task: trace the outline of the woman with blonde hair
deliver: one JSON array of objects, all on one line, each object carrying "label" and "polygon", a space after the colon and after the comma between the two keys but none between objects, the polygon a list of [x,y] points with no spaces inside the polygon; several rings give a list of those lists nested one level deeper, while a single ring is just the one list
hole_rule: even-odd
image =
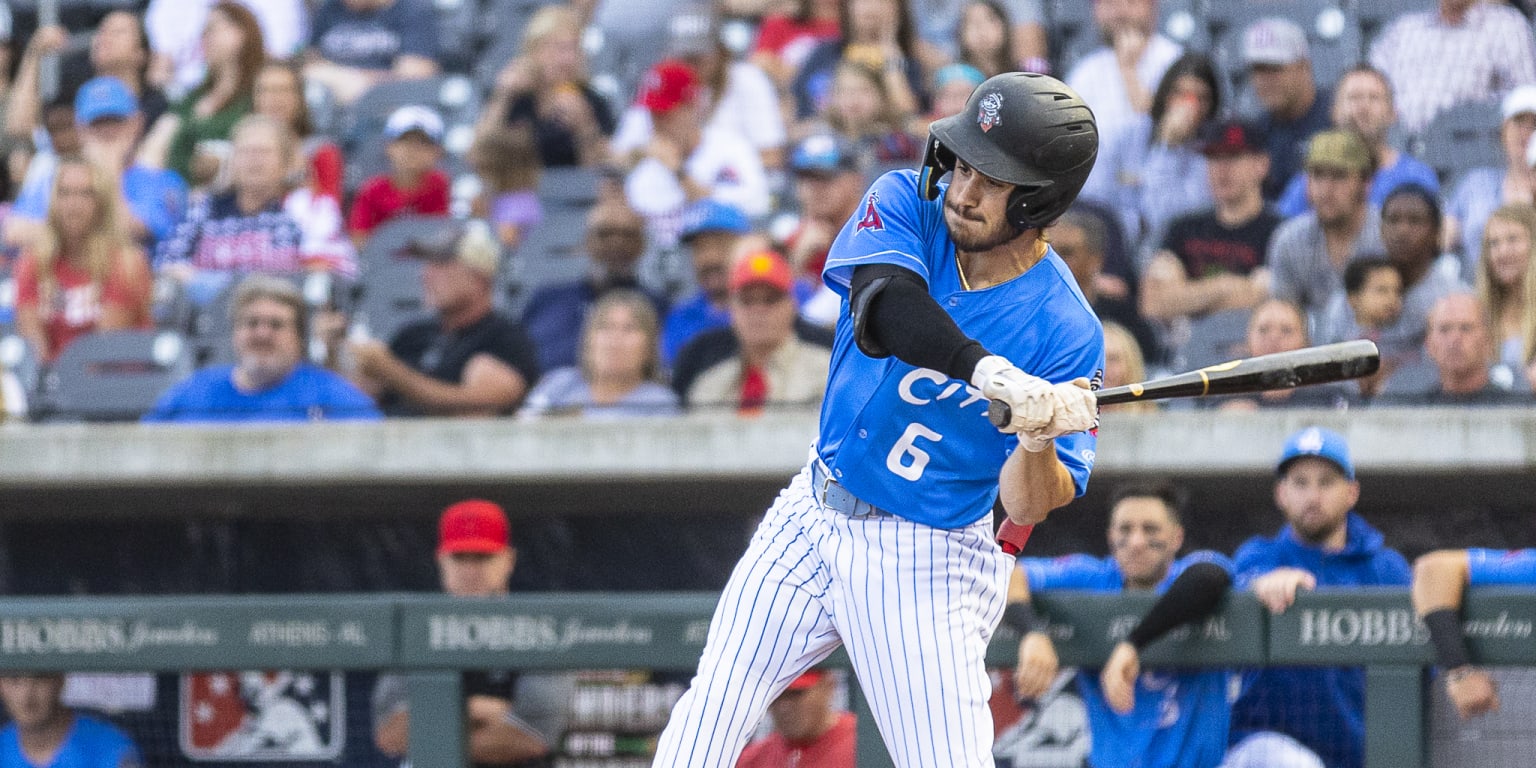
[{"label": "woman with blonde hair", "polygon": [[[1134,335],[1125,327],[1112,321],[1105,321],[1103,325],[1105,348],[1104,388],[1146,381],[1146,372],[1144,358]],[[1102,406],[1101,412],[1154,412],[1157,408],[1156,403],[1148,401]]]},{"label": "woman with blonde hair", "polygon": [[1519,371],[1536,353],[1536,301],[1531,300],[1536,287],[1536,270],[1531,269],[1536,247],[1536,208],[1529,204],[1517,203],[1500,207],[1491,214],[1484,227],[1480,255],[1475,278],[1475,288],[1482,305],[1487,309],[1498,363]]},{"label": "woman with blonde hair", "polygon": [[115,177],[80,158],[61,159],[55,177],[46,224],[35,246],[24,251],[16,269],[17,302],[16,323],[19,334],[32,344],[41,359],[50,363],[75,338],[94,331],[149,327],[152,278],[145,253],[127,236],[124,208]]},{"label": "woman with blonde hair", "polygon": [[679,412],[678,398],[672,390],[662,384],[659,345],[660,326],[657,314],[649,298],[637,291],[622,289],[608,292],[595,303],[584,324],[579,355],[579,366],[557,369],[544,376],[529,395],[521,411],[524,416],[582,415],[587,418],[612,418],[654,415],[672,415]]},{"label": "woman with blonde hair", "polygon": [[589,85],[585,58],[580,42],[583,26],[579,13],[563,5],[548,5],[535,12],[524,31],[522,51],[499,72],[476,131],[482,135],[497,127],[525,127],[533,133],[542,164],[546,167],[592,165],[606,158],[608,137],[613,134],[616,122],[607,102]]}]

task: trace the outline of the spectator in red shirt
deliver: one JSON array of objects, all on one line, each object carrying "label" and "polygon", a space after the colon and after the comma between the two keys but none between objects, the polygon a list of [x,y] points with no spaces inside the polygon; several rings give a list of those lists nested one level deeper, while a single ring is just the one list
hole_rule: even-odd
[{"label": "spectator in red shirt", "polygon": [[769,706],[775,729],[770,735],[747,745],[737,763],[737,768],[779,768],[784,765],[802,768],[852,768],[855,764],[856,720],[854,714],[832,708],[835,680],[824,670],[813,669],[793,680],[783,694]]},{"label": "spectator in red shirt", "polygon": [[61,159],[55,178],[46,227],[37,247],[23,252],[16,273],[17,298],[16,319],[18,332],[33,345],[42,360],[51,362],[76,337],[93,331],[148,327],[152,279],[144,253],[129,240],[116,178],[81,159]]},{"label": "spectator in red shirt", "polygon": [[427,107],[411,105],[399,108],[387,119],[384,132],[389,141],[386,150],[391,171],[368,179],[359,189],[349,216],[349,226],[354,242],[360,247],[376,227],[397,216],[410,215],[446,216],[449,212],[449,179],[437,166],[443,155],[442,143],[444,131],[442,117]]}]

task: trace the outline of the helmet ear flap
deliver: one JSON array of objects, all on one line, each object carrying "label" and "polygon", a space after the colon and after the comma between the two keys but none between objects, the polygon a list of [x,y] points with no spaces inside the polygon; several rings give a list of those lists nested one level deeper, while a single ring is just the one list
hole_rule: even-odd
[{"label": "helmet ear flap", "polygon": [[930,134],[926,147],[919,180],[919,190],[925,200],[935,200],[939,194],[938,181],[955,167],[956,155],[950,150],[936,137]]}]

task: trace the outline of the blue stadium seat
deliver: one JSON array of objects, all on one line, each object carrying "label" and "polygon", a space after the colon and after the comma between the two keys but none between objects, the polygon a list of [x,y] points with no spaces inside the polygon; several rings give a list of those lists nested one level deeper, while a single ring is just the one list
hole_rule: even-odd
[{"label": "blue stadium seat", "polygon": [[189,374],[193,368],[192,350],[181,335],[172,331],[131,330],[93,333],[80,337],[63,350],[44,377],[34,412],[43,421],[134,421],[151,408],[162,392]]},{"label": "blue stadium seat", "polygon": [[1505,163],[1501,140],[1502,115],[1498,103],[1466,103],[1440,112],[1418,137],[1409,143],[1410,151],[1438,172],[1443,183],[1449,183],[1462,173],[1473,168],[1485,166],[1503,167]]},{"label": "blue stadium seat", "polygon": [[587,272],[588,266],[584,246],[587,209],[582,207],[554,205],[545,207],[543,222],[528,234],[505,265],[499,278],[499,293],[515,316],[519,316],[528,297],[540,288],[548,285],[577,279]]}]

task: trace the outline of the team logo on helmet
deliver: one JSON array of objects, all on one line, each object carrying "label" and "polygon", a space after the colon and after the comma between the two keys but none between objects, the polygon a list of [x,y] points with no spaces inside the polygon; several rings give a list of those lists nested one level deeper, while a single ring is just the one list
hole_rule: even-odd
[{"label": "team logo on helmet", "polygon": [[983,97],[979,102],[977,120],[978,124],[984,133],[989,131],[994,127],[1001,124],[1000,110],[1003,99],[1001,94],[997,92],[992,92]]}]

